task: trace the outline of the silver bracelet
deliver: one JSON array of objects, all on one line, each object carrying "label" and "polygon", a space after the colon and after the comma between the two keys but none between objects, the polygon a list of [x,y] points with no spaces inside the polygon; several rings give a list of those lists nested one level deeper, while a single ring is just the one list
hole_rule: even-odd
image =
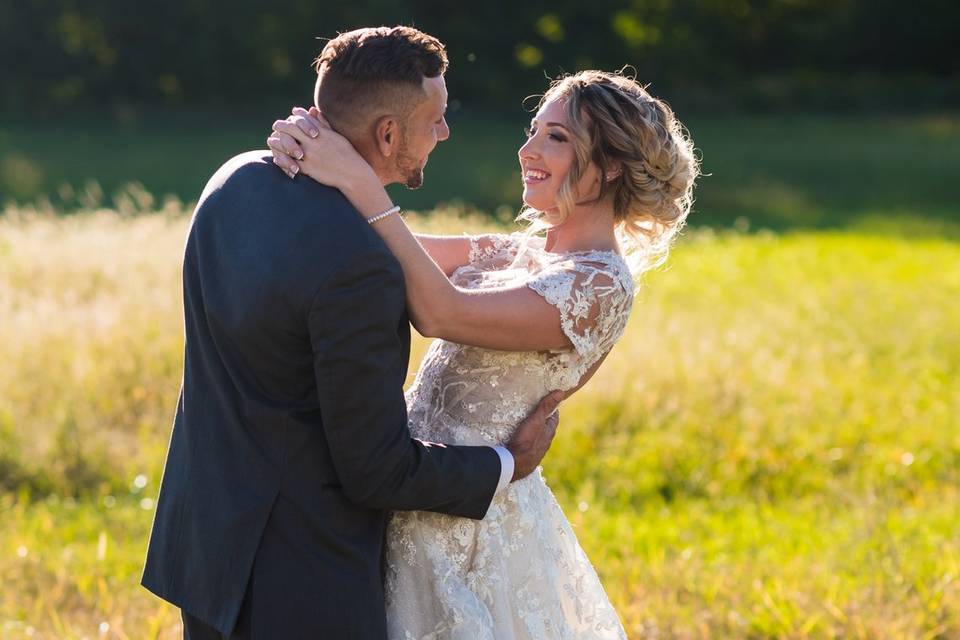
[{"label": "silver bracelet", "polygon": [[398,213],[401,209],[400,205],[395,205],[385,211],[367,219],[368,224],[373,224],[378,221],[388,217],[391,215]]}]

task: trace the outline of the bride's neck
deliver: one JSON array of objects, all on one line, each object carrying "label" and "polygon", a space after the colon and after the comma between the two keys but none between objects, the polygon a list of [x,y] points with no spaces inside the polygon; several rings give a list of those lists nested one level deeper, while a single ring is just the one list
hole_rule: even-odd
[{"label": "bride's neck", "polygon": [[592,206],[577,206],[563,223],[547,230],[545,249],[550,252],[563,253],[578,251],[618,251],[612,207],[600,203]]}]

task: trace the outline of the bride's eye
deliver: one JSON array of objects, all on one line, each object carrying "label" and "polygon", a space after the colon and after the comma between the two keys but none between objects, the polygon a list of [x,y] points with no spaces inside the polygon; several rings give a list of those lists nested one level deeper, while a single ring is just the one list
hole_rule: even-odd
[{"label": "bride's eye", "polygon": [[528,139],[532,137],[536,133],[536,129],[528,126],[523,129],[525,135]]}]

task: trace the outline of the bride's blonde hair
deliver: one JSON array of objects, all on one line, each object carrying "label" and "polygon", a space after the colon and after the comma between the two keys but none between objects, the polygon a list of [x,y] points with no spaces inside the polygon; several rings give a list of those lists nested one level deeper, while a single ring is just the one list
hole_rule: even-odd
[{"label": "bride's blonde hair", "polygon": [[[617,238],[634,278],[663,263],[667,256],[671,242],[683,225],[693,203],[693,187],[700,170],[693,145],[684,128],[666,103],[652,96],[636,81],[622,72],[612,73],[594,70],[588,70],[555,79],[540,101],[537,109],[556,98],[563,101],[574,144],[575,159],[558,192],[558,207],[562,217],[569,216],[575,205],[575,186],[591,161],[600,169],[600,199],[612,193]],[[520,214],[520,219],[534,222],[532,231],[542,230],[541,212],[526,207]],[[609,181],[603,179],[609,174],[617,176]]]}]

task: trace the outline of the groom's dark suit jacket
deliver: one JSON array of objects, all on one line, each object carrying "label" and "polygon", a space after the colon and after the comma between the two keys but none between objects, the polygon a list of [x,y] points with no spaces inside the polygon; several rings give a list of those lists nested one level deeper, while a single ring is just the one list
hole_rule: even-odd
[{"label": "groom's dark suit jacket", "polygon": [[196,210],[186,245],[183,269],[185,336],[184,376],[142,582],[151,591],[229,636],[242,605],[252,612],[253,627],[272,638],[385,638],[381,556],[387,510],[430,510],[479,519],[485,515],[500,476],[498,453],[487,447],[430,447],[410,438],[402,389],[407,373],[409,330],[401,268],[379,237],[340,193],[302,176],[291,181],[260,151],[234,157],[209,181]]}]

